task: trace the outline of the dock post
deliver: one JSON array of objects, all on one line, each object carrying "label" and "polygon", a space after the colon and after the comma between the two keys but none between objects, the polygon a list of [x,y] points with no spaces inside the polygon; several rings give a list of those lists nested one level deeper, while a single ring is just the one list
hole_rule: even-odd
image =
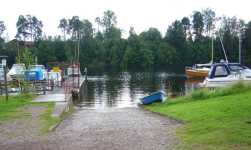
[{"label": "dock post", "polygon": [[8,85],[7,76],[7,57],[9,56],[0,56],[1,62],[2,67],[3,65],[4,73],[4,79],[5,87],[6,101],[8,100],[8,88],[7,83]]},{"label": "dock post", "polygon": [[8,99],[8,88],[7,83],[8,85],[7,80],[7,66],[4,66],[4,76],[5,84],[5,88],[6,102]]},{"label": "dock post", "polygon": [[84,70],[85,76],[85,82],[87,79],[87,70],[86,66]]}]

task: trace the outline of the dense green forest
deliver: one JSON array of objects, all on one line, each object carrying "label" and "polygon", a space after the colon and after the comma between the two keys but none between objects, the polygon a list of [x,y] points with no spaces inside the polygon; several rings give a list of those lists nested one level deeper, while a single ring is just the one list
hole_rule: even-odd
[{"label": "dense green forest", "polygon": [[133,27],[131,27],[127,38],[122,37],[122,30],[117,25],[117,19],[115,13],[110,10],[104,12],[103,16],[95,18],[95,27],[89,20],[83,19],[78,16],[74,16],[71,18],[61,18],[58,28],[62,31],[62,36],[47,37],[43,36],[43,22],[34,16],[28,15],[20,15],[16,23],[17,33],[15,39],[10,41],[5,41],[2,35],[6,28],[3,21],[0,21],[0,55],[8,55],[9,66],[17,61],[25,61],[27,56],[36,57],[38,62],[47,66],[52,62],[61,64],[64,63],[70,63],[71,61],[79,58],[81,64],[81,68],[86,67],[90,69],[116,69],[120,70],[147,69],[172,69],[179,68],[184,71],[184,66],[196,63],[208,63],[211,59],[211,45],[212,37],[214,40],[214,62],[218,61],[224,57],[219,37],[223,38],[223,44],[226,50],[229,62],[238,62],[239,37],[241,37],[242,57],[242,63],[249,66],[251,65],[251,21],[247,23],[236,17],[230,17],[224,16],[218,17],[212,9],[205,9],[201,11],[195,11],[179,20],[175,20],[172,24],[168,26],[164,36],[158,29],[153,27],[139,34],[135,32]]}]

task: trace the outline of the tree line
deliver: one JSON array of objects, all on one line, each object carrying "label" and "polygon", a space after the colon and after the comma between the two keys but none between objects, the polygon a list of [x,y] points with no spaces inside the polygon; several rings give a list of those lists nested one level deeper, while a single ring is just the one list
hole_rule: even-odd
[{"label": "tree line", "polygon": [[103,16],[95,18],[95,24],[98,28],[94,28],[93,24],[87,19],[81,19],[78,15],[71,18],[62,18],[59,23],[58,27],[62,32],[62,36],[46,37],[42,33],[43,22],[34,16],[28,15],[20,15],[16,24],[17,32],[14,40],[6,42],[2,36],[6,28],[3,21],[0,21],[0,55],[7,55],[9,64],[24,61],[28,54],[35,58],[38,63],[49,66],[50,62],[69,63],[75,60],[79,60],[82,68],[87,67],[90,69],[106,69],[108,68],[121,70],[146,69],[174,69],[179,68],[183,70],[185,66],[197,63],[207,63],[211,61],[212,38],[213,39],[214,55],[214,61],[217,62],[224,57],[220,40],[221,39],[230,62],[238,62],[238,54],[239,43],[241,43],[242,51],[242,63],[251,67],[251,20],[247,23],[236,17],[230,17],[224,16],[218,17],[213,10],[207,8],[201,11],[194,11],[190,16],[186,16],[179,20],[175,20],[172,24],[168,26],[165,35],[162,35],[160,31],[156,28],[152,27],[147,30],[137,34],[132,26],[126,39],[122,37],[122,30],[117,25],[117,18],[114,12],[110,10],[105,11]]}]

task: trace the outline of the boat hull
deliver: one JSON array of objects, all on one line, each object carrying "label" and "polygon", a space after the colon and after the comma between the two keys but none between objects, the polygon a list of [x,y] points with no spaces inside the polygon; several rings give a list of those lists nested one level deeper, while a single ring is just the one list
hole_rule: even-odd
[{"label": "boat hull", "polygon": [[236,83],[240,82],[248,84],[251,84],[251,79],[246,79],[248,78],[243,79],[235,78],[228,78],[219,80],[215,79],[205,79],[204,83],[203,81],[203,86],[208,88],[212,88],[221,87],[230,86]]},{"label": "boat hull", "polygon": [[208,87],[210,88],[228,86],[232,84],[234,84],[238,82],[241,82],[250,84],[251,78],[251,70],[248,68],[239,64],[229,63],[215,63],[217,64],[213,64],[211,68],[210,73],[206,79],[204,80],[203,85],[204,87]]},{"label": "boat hull", "polygon": [[140,99],[143,105],[144,104],[145,105],[150,104],[156,102],[163,102],[164,101],[164,97],[165,93],[161,91],[160,92],[156,92],[151,94],[148,96],[144,97]]},{"label": "boat hull", "polygon": [[201,70],[190,69],[186,69],[186,74],[188,78],[204,78],[208,76],[209,71]]}]

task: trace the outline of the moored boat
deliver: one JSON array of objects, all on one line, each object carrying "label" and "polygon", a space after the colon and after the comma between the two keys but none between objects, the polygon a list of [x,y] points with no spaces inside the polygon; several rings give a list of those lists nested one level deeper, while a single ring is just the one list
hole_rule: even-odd
[{"label": "moored boat", "polygon": [[251,69],[247,68],[247,67],[237,63],[215,63],[217,64],[213,64],[209,74],[207,78],[204,81],[202,85],[205,87],[218,87],[227,86],[233,84],[237,82],[243,81],[246,83],[251,83]]},{"label": "moored boat", "polygon": [[212,37],[212,41],[211,45],[212,43],[211,56],[211,61],[209,63],[203,64],[196,64],[192,66],[194,67],[187,67],[185,68],[185,72],[188,78],[203,78],[207,77],[210,70],[212,63],[213,65],[214,59],[214,52],[213,35]]},{"label": "moored boat", "polygon": [[165,100],[164,95],[165,97],[165,92],[161,91],[157,91],[157,92],[152,93],[149,95],[140,99],[141,103],[145,105],[150,104],[156,102],[163,102]]},{"label": "moored boat", "polygon": [[197,64],[192,67],[186,67],[185,71],[188,78],[203,78],[207,77],[211,67],[211,63],[207,63],[209,64]]}]

